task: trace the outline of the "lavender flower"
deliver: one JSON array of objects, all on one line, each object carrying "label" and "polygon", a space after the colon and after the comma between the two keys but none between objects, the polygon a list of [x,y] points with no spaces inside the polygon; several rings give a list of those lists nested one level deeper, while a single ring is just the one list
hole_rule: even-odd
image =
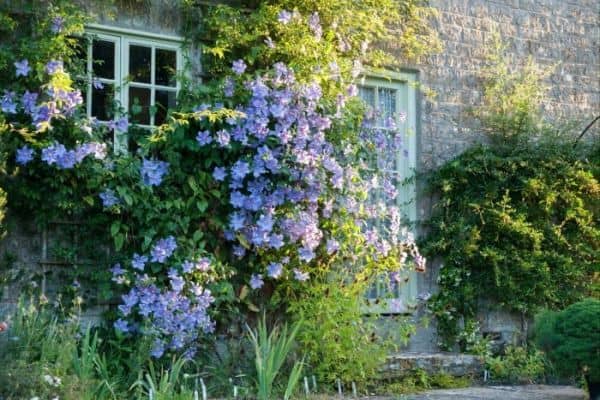
[{"label": "lavender flower", "polygon": [[331,254],[339,250],[340,246],[339,242],[334,239],[329,239],[326,244],[327,253],[330,254]]},{"label": "lavender flower", "polygon": [[232,70],[235,74],[240,75],[244,73],[247,67],[247,66],[243,60],[239,59],[235,61],[234,61],[232,65]]},{"label": "lavender flower", "polygon": [[206,272],[210,269],[211,265],[210,259],[206,258],[201,258],[196,265],[196,266],[199,271]]},{"label": "lavender flower", "polygon": [[320,24],[320,19],[318,13],[319,12],[315,12],[309,17],[308,24],[310,29],[317,40],[318,41],[322,38],[322,34],[323,34],[321,25]]},{"label": "lavender flower", "polygon": [[150,186],[158,186],[162,183],[163,178],[168,172],[169,167],[169,163],[163,161],[149,160],[144,158],[142,164],[140,171],[141,177],[144,184]]},{"label": "lavender flower", "polygon": [[118,319],[118,320],[114,322],[114,328],[123,333],[126,333],[130,331],[129,323],[126,321],[122,319]]},{"label": "lavender flower", "polygon": [[217,139],[216,139],[220,146],[221,147],[226,147],[229,145],[230,141],[230,135],[227,131],[223,130],[221,130],[217,132]]},{"label": "lavender flower", "polygon": [[309,278],[309,274],[308,272],[304,272],[298,269],[294,269],[294,277],[297,281],[302,282],[307,281]]},{"label": "lavender flower", "polygon": [[23,76],[27,76],[29,73],[31,69],[30,67],[27,59],[23,59],[23,60],[15,62],[14,65],[16,69],[16,77]]},{"label": "lavender flower", "polygon": [[255,289],[260,289],[264,284],[263,278],[261,274],[253,274],[251,277],[249,284],[252,289],[257,290]]},{"label": "lavender flower", "polygon": [[227,175],[227,172],[225,167],[215,167],[215,168],[212,175],[215,180],[220,181],[224,181]]},{"label": "lavender flower", "polygon": [[115,205],[119,204],[120,200],[112,189],[107,189],[102,192],[98,195],[102,199],[103,207],[108,208],[109,208]]},{"label": "lavender flower", "polygon": [[283,267],[281,263],[270,263],[267,269],[267,272],[268,276],[274,279],[278,279],[282,274],[283,270]]},{"label": "lavender flower", "polygon": [[94,89],[100,90],[104,88],[104,85],[102,81],[98,78],[94,77],[92,80],[92,85]]},{"label": "lavender flower", "polygon": [[0,110],[5,113],[10,114],[14,114],[17,112],[16,109],[17,103],[16,105],[15,98],[15,92],[11,92],[5,91],[3,96],[0,100]]},{"label": "lavender flower", "polygon": [[293,14],[290,12],[286,10],[282,10],[278,15],[278,20],[280,23],[285,25],[289,23],[292,19]]},{"label": "lavender flower", "polygon": [[234,90],[235,88],[233,79],[229,77],[227,77],[224,82],[224,86],[223,91],[225,97],[232,97],[234,94]]},{"label": "lavender flower", "polygon": [[233,166],[231,170],[232,178],[235,179],[243,179],[250,171],[249,165],[246,161],[238,160]]},{"label": "lavender flower", "polygon": [[64,69],[63,62],[59,60],[51,60],[46,64],[45,68],[46,72],[50,75],[53,75],[60,72],[63,72]]},{"label": "lavender flower", "polygon": [[24,165],[25,165],[30,162],[33,158],[34,150],[29,147],[26,145],[16,150],[16,160],[17,164]]},{"label": "lavender flower", "polygon": [[109,121],[108,126],[109,128],[118,132],[126,132],[128,129],[129,125],[128,118],[124,116],[125,117],[121,117],[115,121],[116,120],[113,120]]},{"label": "lavender flower", "polygon": [[136,253],[134,253],[131,264],[133,268],[138,270],[143,271],[145,267],[145,265],[148,261],[148,257],[143,255],[140,255]]},{"label": "lavender flower", "polygon": [[200,146],[204,146],[210,144],[213,140],[210,132],[206,130],[204,131],[200,131],[197,133],[196,140]]},{"label": "lavender flower", "polygon": [[403,303],[402,299],[395,298],[390,300],[389,303],[390,310],[394,313],[400,313],[400,312],[404,311],[404,303]]},{"label": "lavender flower", "polygon": [[65,20],[62,16],[57,16],[52,19],[51,27],[50,28],[53,33],[57,34],[61,32],[64,28],[64,24]]},{"label": "lavender flower", "polygon": [[38,93],[30,93],[29,91],[25,91],[25,92],[22,97],[21,102],[23,106],[24,111],[28,114],[30,115],[34,114],[34,113],[36,109],[36,104],[38,97]]},{"label": "lavender flower", "polygon": [[172,255],[177,246],[174,236],[168,236],[167,238],[159,239],[153,247],[151,251],[151,261],[154,262],[164,263],[168,257]]}]

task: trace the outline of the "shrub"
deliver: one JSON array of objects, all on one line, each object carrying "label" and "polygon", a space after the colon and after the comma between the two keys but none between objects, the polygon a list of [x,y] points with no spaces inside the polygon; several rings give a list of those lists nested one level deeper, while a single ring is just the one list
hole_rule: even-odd
[{"label": "shrub", "polygon": [[449,162],[433,174],[430,181],[432,189],[442,194],[429,224],[431,231],[424,244],[424,252],[429,256],[441,256],[444,265],[439,275],[440,291],[429,304],[438,321],[438,331],[445,346],[452,347],[460,333],[458,321],[462,318],[469,320],[475,316],[480,299],[488,299],[505,309],[532,316],[541,307],[558,308],[564,307],[586,296],[592,290],[599,259],[600,228],[597,217],[600,204],[600,186],[593,162],[582,148],[580,154],[573,151],[571,141],[560,143],[543,142],[526,144],[508,149],[494,147],[476,146]]},{"label": "shrub", "polygon": [[600,383],[600,299],[589,298],[574,304],[559,312],[546,311],[539,314],[535,319],[534,334],[535,341],[540,348],[545,351],[557,374],[566,378],[575,378],[584,375],[593,400],[599,395],[598,390]]}]

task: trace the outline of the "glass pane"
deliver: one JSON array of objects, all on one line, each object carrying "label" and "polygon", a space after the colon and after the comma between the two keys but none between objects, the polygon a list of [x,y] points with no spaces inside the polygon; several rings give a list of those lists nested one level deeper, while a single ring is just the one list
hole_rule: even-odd
[{"label": "glass pane", "polygon": [[132,122],[148,125],[150,124],[150,112],[149,114],[151,92],[150,89],[143,88],[129,87],[129,114],[130,112]]},{"label": "glass pane", "polygon": [[151,78],[151,48],[142,46],[131,45],[129,51],[129,71],[130,79],[135,82],[147,83],[151,83],[150,76]]},{"label": "glass pane", "polygon": [[114,72],[115,66],[114,62],[115,56],[115,43],[110,41],[100,40],[94,40],[92,45],[93,65],[93,71],[95,76],[113,80],[115,77]]},{"label": "glass pane", "polygon": [[396,96],[397,90],[388,88],[379,88],[378,97],[379,95],[379,101],[378,110],[380,114],[380,120],[381,126],[387,126],[386,122],[388,118],[393,117],[396,111]]},{"label": "glass pane", "polygon": [[156,69],[155,84],[160,85],[176,87],[176,82],[175,75],[177,67],[176,58],[176,52],[171,50],[156,49]]},{"label": "glass pane", "polygon": [[92,93],[91,116],[96,118],[101,121],[106,121],[112,119],[113,106],[114,98],[114,90],[113,85],[108,84],[104,84],[103,88],[94,88],[92,85]]},{"label": "glass pane", "polygon": [[375,108],[375,93],[374,88],[366,87],[361,87],[363,86],[359,87],[359,96],[366,104],[371,106],[371,107]]},{"label": "glass pane", "polygon": [[157,90],[155,93],[155,104],[156,108],[155,121],[155,125],[160,125],[164,123],[166,119],[167,110],[172,109],[176,106],[176,92],[170,91]]}]

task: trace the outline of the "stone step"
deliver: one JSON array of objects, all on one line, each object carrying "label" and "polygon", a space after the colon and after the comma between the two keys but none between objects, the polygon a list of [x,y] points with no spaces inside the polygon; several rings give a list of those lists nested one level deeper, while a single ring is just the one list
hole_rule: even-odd
[{"label": "stone step", "polygon": [[386,379],[399,378],[407,375],[412,371],[421,370],[429,374],[434,374],[445,373],[454,376],[470,376],[476,378],[483,378],[484,363],[482,358],[474,355],[455,353],[430,353],[402,352],[389,355],[387,358],[386,364],[382,371],[382,377]]}]

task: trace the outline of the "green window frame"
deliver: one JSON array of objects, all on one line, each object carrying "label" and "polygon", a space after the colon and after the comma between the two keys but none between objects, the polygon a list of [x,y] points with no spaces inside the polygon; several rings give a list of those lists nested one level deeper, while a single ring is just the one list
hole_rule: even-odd
[{"label": "green window frame", "polygon": [[[362,79],[359,85],[359,96],[367,105],[383,111],[384,117],[393,117],[403,137],[404,149],[407,153],[402,152],[395,155],[396,159],[396,169],[393,173],[398,174],[399,180],[405,182],[398,188],[398,196],[396,200],[396,205],[400,206],[403,216],[414,222],[417,218],[416,195],[416,184],[413,178],[417,167],[417,72],[398,72],[386,71],[381,73],[370,73]],[[407,267],[400,274],[400,283],[394,284],[388,278],[384,277],[371,287],[366,295],[368,304],[366,313],[391,314],[409,314],[414,312],[418,288],[417,283],[418,275],[414,269]]]}]

